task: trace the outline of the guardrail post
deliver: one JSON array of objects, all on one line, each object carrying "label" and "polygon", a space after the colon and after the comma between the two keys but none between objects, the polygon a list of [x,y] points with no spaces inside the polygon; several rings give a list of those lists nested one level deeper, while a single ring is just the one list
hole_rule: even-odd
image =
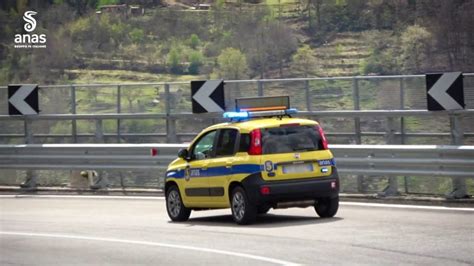
[{"label": "guardrail post", "polygon": [[[352,87],[352,92],[353,100],[354,110],[360,110],[360,99],[359,92],[358,79],[354,77]],[[361,118],[358,117],[354,118],[355,138],[356,144],[361,144],[361,134],[360,119]]]},{"label": "guardrail post", "polygon": [[[96,173],[98,178],[96,179],[90,187],[93,189],[98,189],[103,188],[109,185],[107,180],[109,179],[105,178],[104,179],[105,171],[100,171]],[[101,119],[96,119],[96,124],[95,141],[99,143],[105,143],[104,139],[103,120]]]},{"label": "guardrail post", "polygon": [[24,132],[25,138],[24,140],[25,144],[30,144],[34,143],[34,138],[33,133],[31,128],[32,124],[32,120],[27,117],[25,117],[24,120]]},{"label": "guardrail post", "polygon": [[386,144],[395,144],[396,142],[396,137],[395,133],[396,131],[395,118],[393,117],[387,117],[386,127],[385,140]]},{"label": "guardrail post", "polygon": [[257,81],[258,87],[258,95],[259,97],[264,96],[264,91],[263,91],[264,89],[263,82],[260,80]]},{"label": "guardrail post", "polygon": [[[117,104],[117,113],[121,113],[121,86],[119,85],[117,85],[117,100],[116,98]],[[121,143],[121,120],[119,119],[117,119],[117,143]]]},{"label": "guardrail post", "polygon": [[[386,144],[395,144],[396,142],[395,136],[396,128],[395,118],[393,117],[387,117],[386,129],[386,133],[385,138]],[[388,181],[388,185],[381,194],[380,192],[379,195],[381,196],[390,196],[399,195],[398,188],[398,180],[396,176],[390,176]]]},{"label": "guardrail post", "polygon": [[176,120],[170,116],[171,112],[171,107],[170,102],[171,98],[170,91],[170,87],[169,83],[164,85],[165,91],[165,96],[166,100],[165,104],[166,112],[166,126],[167,142],[170,143],[175,143],[177,142],[176,129]]},{"label": "guardrail post", "polygon": [[[360,110],[360,103],[359,86],[357,78],[353,79],[352,87],[352,91],[354,110]],[[355,140],[356,144],[361,144],[361,132],[360,119],[361,118],[358,117],[354,118],[354,124]],[[358,175],[357,178],[357,192],[365,192],[364,181],[364,176],[362,175]]]},{"label": "guardrail post", "polygon": [[[24,188],[28,190],[33,190],[36,188],[37,184],[37,172],[33,170],[26,170],[26,177],[25,182],[20,185],[21,188]],[[25,144],[33,144],[34,142],[34,138],[33,133],[31,128],[32,124],[32,120],[25,116],[24,121]]]},{"label": "guardrail post", "polygon": [[[404,79],[402,78],[400,78],[400,110],[404,110],[405,108],[405,104],[404,87]],[[400,142],[401,144],[405,144],[405,128],[404,117],[400,117]]]},{"label": "guardrail post", "polygon": [[[454,145],[464,145],[464,131],[462,125],[462,118],[460,115],[452,114],[449,116],[450,122],[451,144]],[[452,177],[452,181],[453,191],[447,195],[447,198],[453,198],[455,199],[468,197],[465,178],[461,177]]]},{"label": "guardrail post", "polygon": [[104,142],[104,138],[103,127],[102,119],[96,119],[96,128],[95,137],[95,141],[99,143],[103,143]]},{"label": "guardrail post", "polygon": [[305,80],[305,89],[306,99],[306,103],[307,111],[312,111],[311,100],[311,94],[309,85],[309,81],[307,80]]},{"label": "guardrail post", "polygon": [[[71,85],[71,112],[72,114],[76,114],[76,87],[73,85]],[[71,124],[72,135],[72,139],[73,143],[77,143],[78,142],[77,137],[77,121],[74,119],[72,119]]]},{"label": "guardrail post", "polygon": [[[399,79],[400,85],[400,110],[404,110],[405,108],[405,94],[404,79],[403,77]],[[400,144],[405,144],[405,127],[404,116],[400,117]],[[404,176],[404,183],[405,193],[409,193],[408,180],[409,176]]]}]

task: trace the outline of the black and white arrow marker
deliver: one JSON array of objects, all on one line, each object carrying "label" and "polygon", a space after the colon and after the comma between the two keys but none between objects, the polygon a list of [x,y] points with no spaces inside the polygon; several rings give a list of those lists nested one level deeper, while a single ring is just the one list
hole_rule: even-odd
[{"label": "black and white arrow marker", "polygon": [[8,93],[9,97],[8,101],[9,105],[9,115],[34,115],[39,113],[38,94],[38,86],[33,84],[26,84],[22,85],[8,85]]},{"label": "black and white arrow marker", "polygon": [[461,72],[449,72],[451,73],[433,74],[427,74],[426,77],[427,92],[428,110],[432,111],[445,110],[457,110],[464,109],[465,103],[464,105],[463,77]]},{"label": "black and white arrow marker", "polygon": [[191,81],[192,103],[192,107],[193,113],[218,112],[224,112],[225,108],[224,89],[224,84],[223,80],[208,80],[206,81]]}]

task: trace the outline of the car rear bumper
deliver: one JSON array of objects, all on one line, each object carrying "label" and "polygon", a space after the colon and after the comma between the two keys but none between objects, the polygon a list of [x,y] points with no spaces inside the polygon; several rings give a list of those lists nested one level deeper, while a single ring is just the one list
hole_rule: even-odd
[{"label": "car rear bumper", "polygon": [[[258,205],[267,205],[274,206],[278,203],[283,202],[298,201],[313,200],[321,198],[333,198],[338,197],[339,191],[339,179],[337,169],[333,167],[331,175],[323,178],[321,177],[310,178],[294,180],[274,181],[266,181],[262,179],[260,174],[249,176],[243,183],[244,187],[251,202],[254,202]],[[266,187],[269,192],[268,194],[262,194],[262,187]]]}]

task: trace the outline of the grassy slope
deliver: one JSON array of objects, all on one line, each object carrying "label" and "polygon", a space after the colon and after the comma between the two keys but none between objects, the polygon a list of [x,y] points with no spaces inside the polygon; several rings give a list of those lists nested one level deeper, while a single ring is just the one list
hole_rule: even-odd
[{"label": "grassy slope", "polygon": [[360,33],[345,32],[347,33],[338,33],[333,40],[319,47],[314,48],[316,57],[321,68],[320,72],[324,76],[351,76],[360,74],[359,67],[362,61],[370,55],[370,50],[368,44],[363,39],[363,35]]}]

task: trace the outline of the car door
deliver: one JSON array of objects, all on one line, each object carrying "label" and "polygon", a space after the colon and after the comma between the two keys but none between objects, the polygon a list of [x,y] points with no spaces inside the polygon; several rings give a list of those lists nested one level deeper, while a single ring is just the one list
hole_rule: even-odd
[{"label": "car door", "polygon": [[209,163],[214,156],[215,152],[215,144],[217,131],[213,130],[204,134],[196,141],[195,141],[190,150],[190,159],[185,170],[184,192],[188,202],[192,203],[201,203],[210,202],[209,187]]},{"label": "car door", "polygon": [[213,202],[216,203],[216,208],[221,204],[226,204],[228,201],[228,197],[225,192],[233,175],[233,164],[235,160],[236,148],[236,141],[239,136],[239,130],[232,128],[224,128],[219,130],[216,139],[215,157],[209,161],[208,167],[211,169],[212,174],[209,178],[209,189]]}]

